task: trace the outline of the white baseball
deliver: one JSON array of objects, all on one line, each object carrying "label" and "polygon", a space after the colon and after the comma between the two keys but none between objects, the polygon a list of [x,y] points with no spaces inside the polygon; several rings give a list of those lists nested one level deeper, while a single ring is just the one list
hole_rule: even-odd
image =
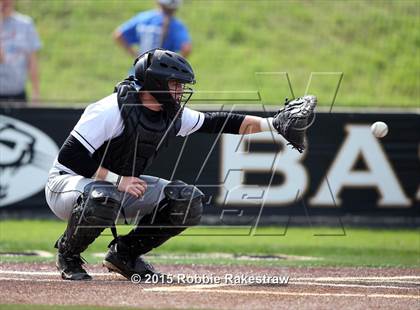
[{"label": "white baseball", "polygon": [[374,136],[378,138],[382,138],[386,136],[388,132],[388,128],[387,124],[381,121],[380,121],[373,123],[371,126],[371,130]]}]

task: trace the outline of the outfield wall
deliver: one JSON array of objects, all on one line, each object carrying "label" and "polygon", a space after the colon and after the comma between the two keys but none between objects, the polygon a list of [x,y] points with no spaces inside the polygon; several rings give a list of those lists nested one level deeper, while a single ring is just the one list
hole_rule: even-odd
[{"label": "outfield wall", "polygon": [[[316,119],[309,132],[309,149],[301,154],[287,146],[284,139],[270,133],[263,133],[247,136],[194,134],[186,139],[179,138],[164,154],[160,155],[146,173],[169,179],[180,179],[196,185],[206,193],[206,214],[204,222],[219,225],[230,225],[256,222],[273,224],[279,221],[289,221],[295,218],[310,224],[315,221],[320,224],[363,219],[373,223],[392,223],[394,219],[401,224],[414,225],[419,222],[420,208],[420,159],[419,142],[420,128],[419,115],[415,113],[324,113],[316,114]],[[61,145],[82,113],[81,109],[25,109],[0,109],[0,217],[36,217],[52,215],[45,202],[43,191],[49,169]],[[390,129],[389,135],[380,140],[374,138],[370,131],[370,124],[379,120],[386,122]],[[263,116],[269,113],[260,111],[246,112]]]}]

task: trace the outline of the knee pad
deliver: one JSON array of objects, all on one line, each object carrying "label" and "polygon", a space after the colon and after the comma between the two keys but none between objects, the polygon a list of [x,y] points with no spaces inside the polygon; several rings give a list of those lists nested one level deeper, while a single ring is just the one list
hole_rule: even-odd
[{"label": "knee pad", "polygon": [[95,181],[85,186],[84,191],[78,204],[83,208],[83,218],[88,224],[108,227],[112,226],[117,218],[121,203],[122,195],[117,189],[115,185],[105,181]]},{"label": "knee pad", "polygon": [[60,253],[78,254],[84,251],[101,233],[105,228],[113,226],[118,214],[121,203],[121,193],[117,191],[116,187],[109,182],[101,181],[95,181],[85,186],[83,194],[79,198],[76,206],[73,210],[65,232],[56,243],[55,247],[58,248]]},{"label": "knee pad", "polygon": [[192,185],[188,185],[181,181],[177,180],[169,183],[165,186],[164,191],[165,196],[168,203],[167,210],[170,222],[174,225],[181,226],[193,226],[199,224],[203,210],[203,204],[202,202],[204,195],[198,188]]}]

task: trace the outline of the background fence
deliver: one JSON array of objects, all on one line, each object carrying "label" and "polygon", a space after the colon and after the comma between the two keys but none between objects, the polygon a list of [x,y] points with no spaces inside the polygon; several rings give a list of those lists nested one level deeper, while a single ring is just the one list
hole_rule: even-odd
[{"label": "background fence", "polygon": [[[311,223],[339,223],[343,218],[352,222],[375,223],[376,219],[381,223],[415,224],[420,213],[419,173],[420,168],[418,148],[420,126],[419,115],[415,113],[362,113],[318,113],[314,124],[309,132],[309,148],[303,155],[287,146],[283,138],[267,133],[246,136],[193,134],[186,139],[179,138],[160,155],[146,173],[168,179],[180,179],[201,188],[206,194],[205,222],[214,224],[275,223],[287,221],[296,217]],[[26,217],[52,216],[44,198],[43,188],[50,168],[59,148],[82,113],[82,109],[35,109],[27,108],[2,110],[0,121],[0,167],[1,171],[0,192],[0,216],[5,217],[11,216]],[[390,133],[379,141],[370,133],[370,124],[380,119],[389,125]],[[260,111],[246,111],[251,114],[266,115]]]}]

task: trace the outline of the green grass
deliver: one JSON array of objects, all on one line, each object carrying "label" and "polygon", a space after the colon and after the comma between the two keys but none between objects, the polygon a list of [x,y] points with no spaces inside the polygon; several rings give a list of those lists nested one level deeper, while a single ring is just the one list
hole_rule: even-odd
[{"label": "green grass", "polygon": [[[172,239],[152,253],[168,254],[195,253],[222,253],[267,255],[274,254],[298,255],[316,257],[321,259],[310,261],[288,261],[284,260],[255,262],[230,259],[197,259],[193,258],[175,259],[152,258],[153,262],[176,264],[186,263],[205,264],[232,264],[290,266],[330,266],[415,267],[420,268],[420,231],[413,229],[378,229],[346,228],[344,236],[342,229],[321,227],[307,228],[290,227],[285,234],[283,227],[260,228],[256,233],[272,236],[253,236],[247,235],[247,229],[235,230],[236,235],[242,232],[242,236],[232,236],[232,230],[226,229],[200,228],[187,230],[184,235]],[[8,221],[0,221],[0,252],[13,251],[44,250],[54,252],[53,246],[55,239],[65,230],[65,223],[56,221]],[[90,254],[97,252],[105,252],[107,244],[112,239],[109,234],[98,238],[88,250],[86,256],[89,262],[96,262],[100,260]],[[53,259],[25,257],[21,258],[0,256],[0,261],[40,261]],[[118,232],[123,233],[128,231],[129,227],[121,227]],[[316,236],[320,234],[326,234],[331,236]]]},{"label": "green grass", "polygon": [[[251,94],[226,93],[220,94],[197,93],[194,98],[202,100],[217,98],[229,99],[256,98],[256,92],[260,91],[264,103],[276,103],[291,95],[284,75],[255,75],[256,72],[288,72],[296,96],[304,93],[311,72],[343,72],[344,76],[337,97],[336,106],[384,106],[419,107],[420,37],[420,5],[418,1],[265,1],[202,1],[186,1],[178,14],[190,28],[194,47],[190,60],[195,69],[198,81],[196,91],[251,91]],[[153,8],[155,1],[101,0],[20,0],[17,9],[34,18],[44,45],[40,55],[42,76],[41,91],[43,99],[55,103],[67,105],[77,102],[87,103],[99,99],[112,91],[114,84],[124,77],[132,61],[111,39],[113,29],[139,11]],[[317,94],[322,105],[330,105],[338,84],[338,76],[334,74],[313,75],[308,91]]]}]

